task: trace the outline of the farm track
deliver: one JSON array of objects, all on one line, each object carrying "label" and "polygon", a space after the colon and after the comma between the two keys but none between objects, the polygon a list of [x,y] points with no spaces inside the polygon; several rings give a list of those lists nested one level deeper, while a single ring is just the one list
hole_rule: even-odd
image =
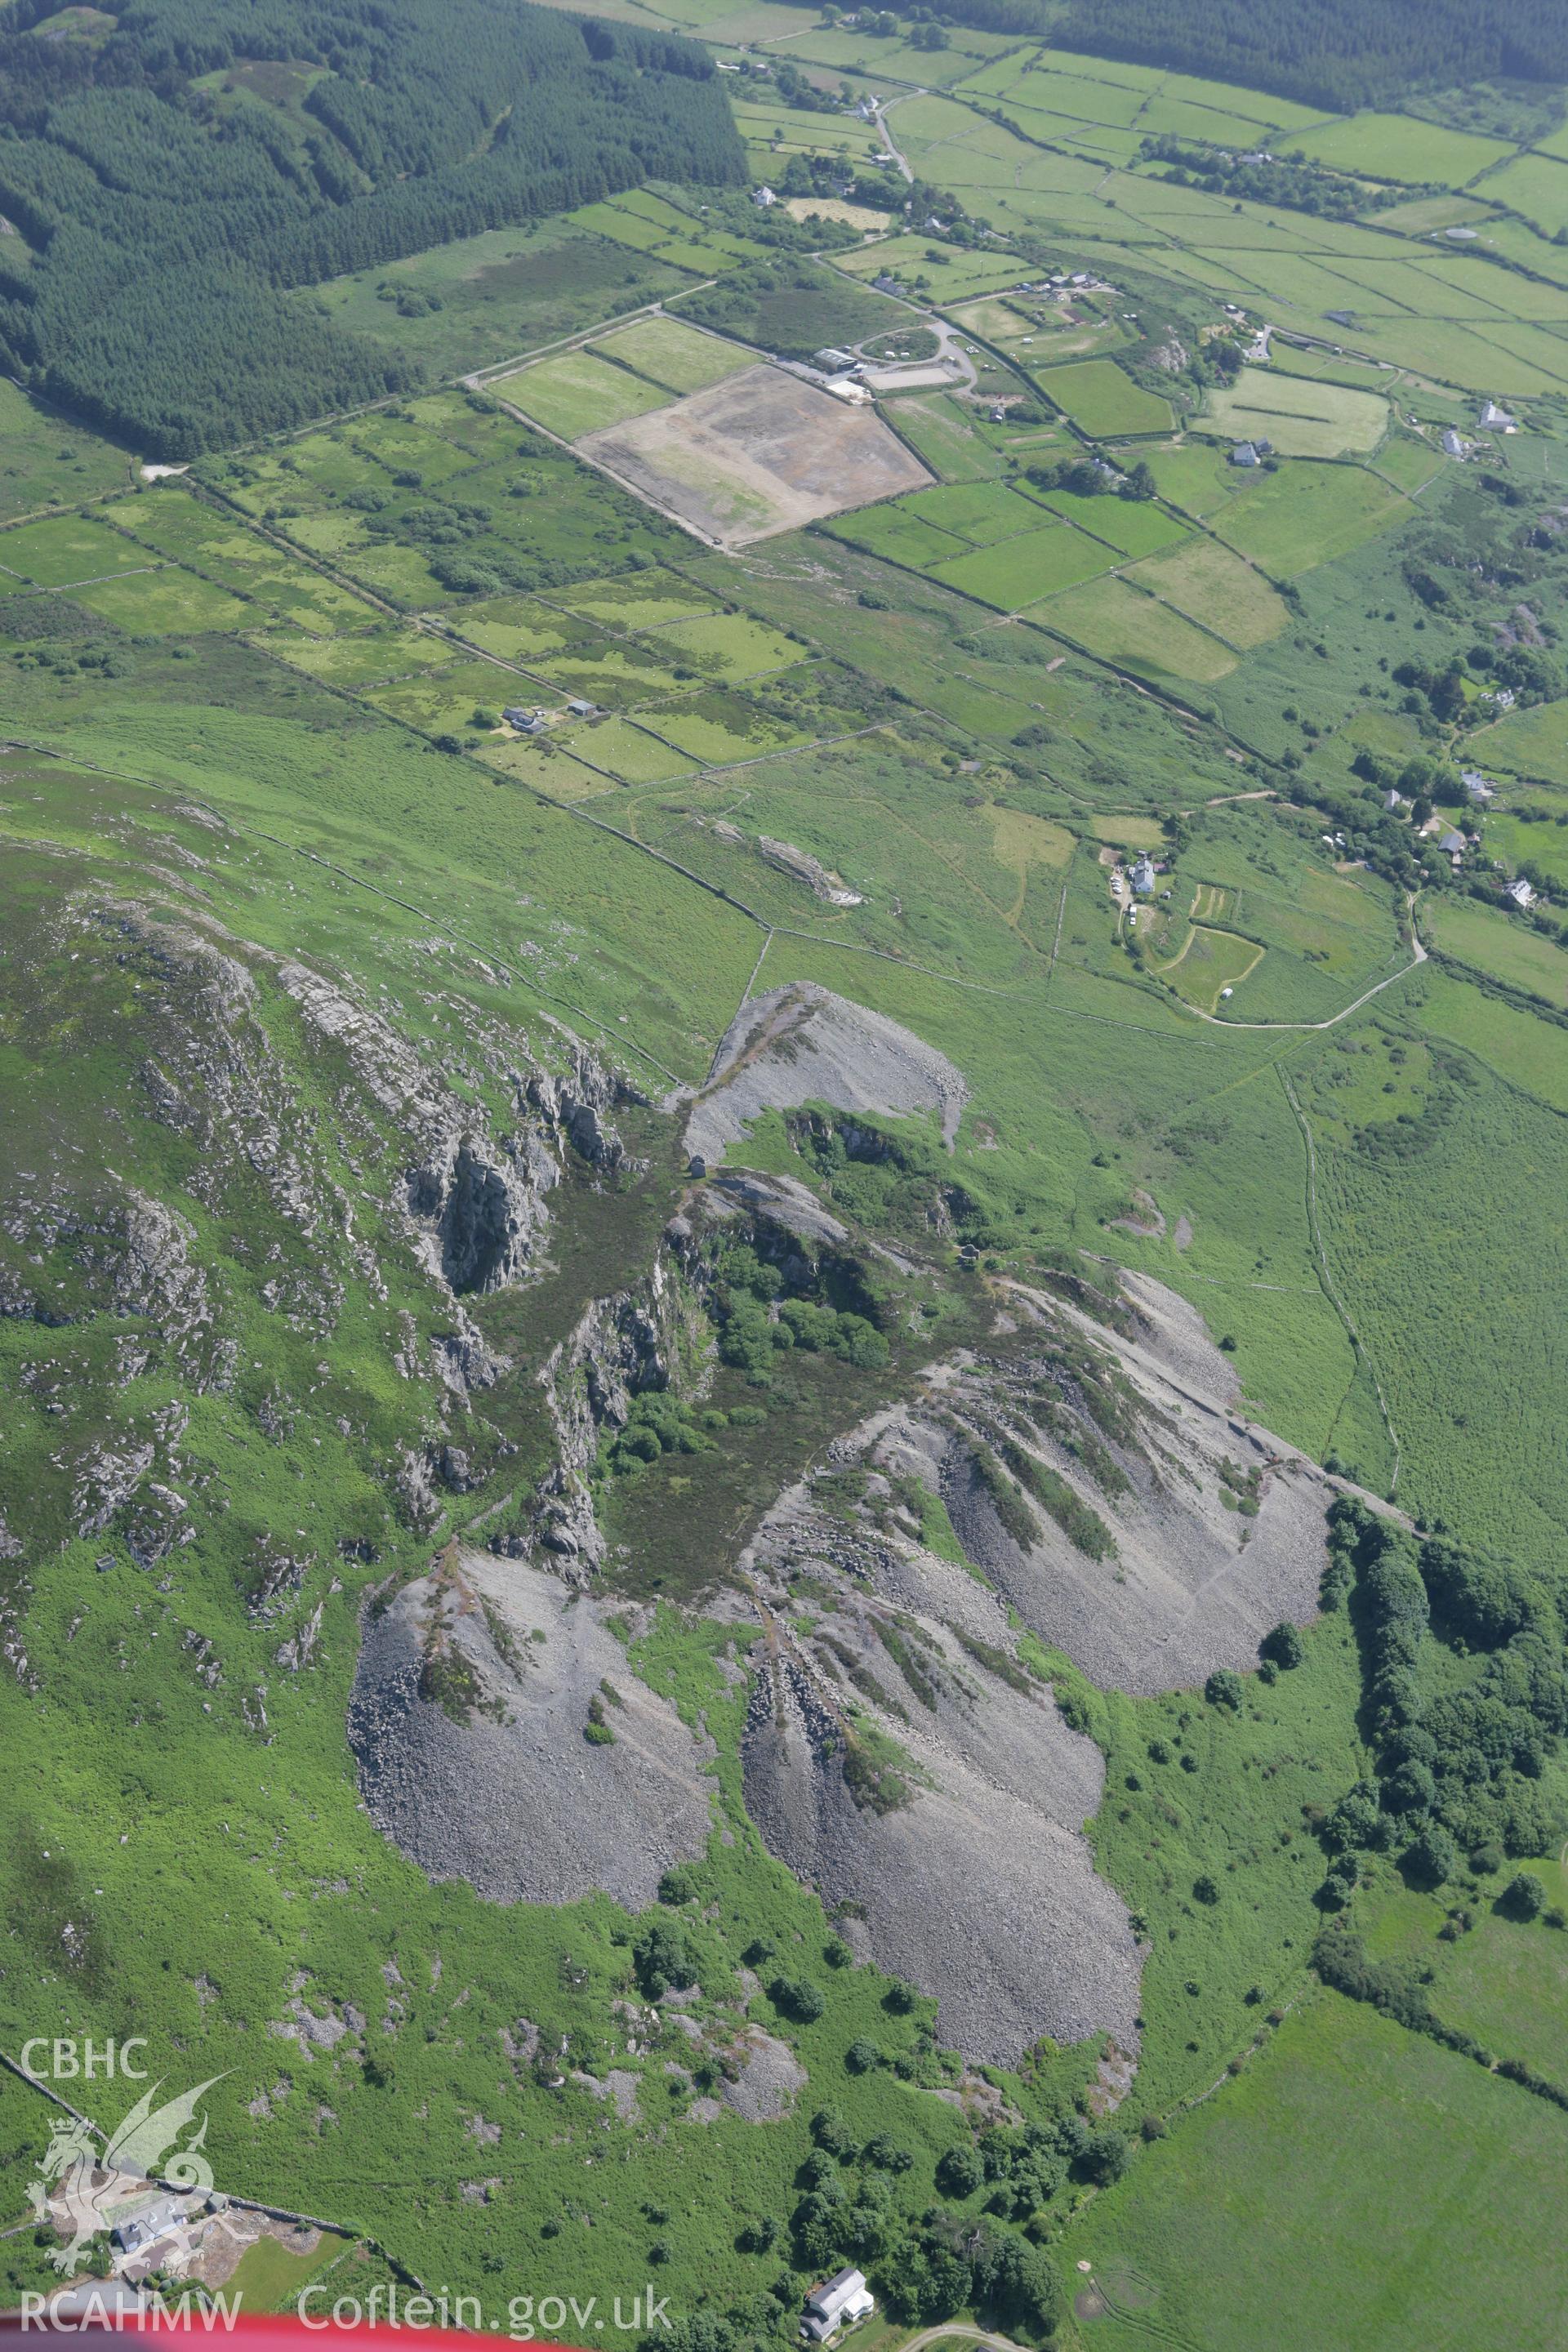
[{"label": "farm track", "polygon": [[1358,1364],[1363,1366],[1372,1383],[1393,1455],[1393,1468],[1388,1489],[1390,1499],[1396,1491],[1401,1465],[1401,1451],[1398,1436],[1377,1371],[1348,1309],[1334,1286],[1322,1238],[1318,1208],[1315,1140],[1289,1076],[1281,1063],[1276,1065],[1281,1084],[1301,1133],[1306,1151],[1306,1202],[1310,1233],[1318,1261],[1323,1292],[1342,1324]]},{"label": "farm track", "polygon": [[1333,1015],[1318,1022],[1255,1022],[1233,1021],[1189,1006],[1197,1017],[1221,1028],[1257,1032],[1298,1033],[1321,1032],[1333,1028],[1428,960],[1428,952],[1413,926],[1412,932],[1412,961],[1369,989]]}]

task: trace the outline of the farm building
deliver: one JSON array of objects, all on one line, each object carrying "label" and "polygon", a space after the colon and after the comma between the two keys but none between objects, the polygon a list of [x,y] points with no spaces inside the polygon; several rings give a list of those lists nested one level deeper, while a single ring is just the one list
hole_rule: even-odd
[{"label": "farm building", "polygon": [[1526,911],[1535,904],[1536,894],[1531,885],[1522,877],[1517,877],[1505,887],[1503,897],[1517,909]]},{"label": "farm building", "polygon": [[1483,805],[1496,796],[1496,788],[1481,772],[1474,771],[1462,771],[1461,779],[1468,798],[1473,804]]},{"label": "farm building", "polygon": [[1517,430],[1517,423],[1511,414],[1489,399],[1483,404],[1480,421],[1483,427],[1505,433],[1511,433]]},{"label": "farm building", "polygon": [[799,2332],[802,2341],[821,2344],[832,2336],[841,2326],[856,2325],[875,2311],[875,2301],[859,2269],[845,2268],[829,2280],[813,2288],[806,2298]]},{"label": "farm building", "polygon": [[173,2197],[148,2194],[118,2210],[110,2235],[111,2244],[123,2257],[138,2253],[145,2256],[153,2245],[174,2231],[185,2219],[187,2210],[184,2202]]},{"label": "farm building", "polygon": [[1451,827],[1443,834],[1438,843],[1439,849],[1445,854],[1456,858],[1464,856],[1468,846],[1465,836]]},{"label": "farm building", "polygon": [[1464,445],[1458,432],[1452,426],[1444,430],[1442,436],[1442,446],[1446,454],[1452,458],[1463,459],[1465,453]]},{"label": "farm building", "polygon": [[506,722],[519,731],[531,734],[542,731],[545,722],[540,711],[512,705],[504,709],[502,714]]},{"label": "farm building", "polygon": [[858,364],[853,352],[835,347],[826,347],[814,353],[815,365],[830,374],[835,374],[851,372]]},{"label": "farm building", "polygon": [[568,709],[575,717],[590,717],[595,714],[597,707],[592,700],[581,698],[573,698],[568,700]]},{"label": "farm building", "polygon": [[854,406],[865,406],[873,404],[873,395],[865,384],[847,375],[835,375],[826,380],[824,389],[836,397]]},{"label": "farm building", "polygon": [[1261,463],[1257,447],[1252,442],[1247,441],[1236,446],[1231,452],[1230,462],[1235,466],[1246,467],[1256,467]]}]

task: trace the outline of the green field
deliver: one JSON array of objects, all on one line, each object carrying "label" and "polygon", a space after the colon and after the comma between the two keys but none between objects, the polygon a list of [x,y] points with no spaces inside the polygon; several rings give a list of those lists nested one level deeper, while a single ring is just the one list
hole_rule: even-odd
[{"label": "green field", "polygon": [[126,481],[132,469],[129,455],[29,398],[10,380],[0,380],[0,523],[55,507],[72,505]]},{"label": "green field", "polygon": [[675,394],[696,392],[754,363],[756,354],[693,330],[672,317],[640,320],[590,346],[595,355],[612,360]]},{"label": "green field", "polygon": [[[1189,924],[1182,950],[1171,960],[1151,957],[1151,968],[1187,1002],[1208,1013],[1218,1012],[1222,990],[1238,988],[1263,961],[1264,951],[1253,941],[1226,931],[1193,922]],[[1251,1006],[1238,1007],[1237,1017],[1249,1017]]]},{"label": "green field", "polygon": [[1568,950],[1531,929],[1517,915],[1489,909],[1466,899],[1440,903],[1432,913],[1433,941],[1443,954],[1542,999],[1560,1011],[1568,1011]]},{"label": "green field", "polygon": [[262,609],[303,628],[321,633],[362,627],[374,609],[341,584],[184,491],[167,487],[105,509],[106,517],[159,554],[169,556]]},{"label": "green field", "polygon": [[1052,606],[1047,624],[1102,657],[1141,674],[1207,683],[1224,676],[1235,666],[1235,656],[1226,647],[1151,595],[1142,594],[1121,579],[1113,577],[1074,590]]},{"label": "green field", "polygon": [[1247,650],[1279,635],[1288,618],[1285,605],[1262,573],[1211,540],[1194,540],[1174,551],[1157,556],[1133,566],[1128,576],[1239,650]]},{"label": "green field", "polygon": [[0,569],[23,582],[47,588],[69,586],[153,566],[156,561],[127,539],[87,518],[63,517],[24,524],[0,533]]},{"label": "green field", "polygon": [[1001,473],[1004,460],[994,440],[982,429],[977,413],[942,394],[900,400],[895,422],[899,432],[942,481],[959,483],[994,479]]},{"label": "green field", "polygon": [[912,513],[904,501],[894,501],[836,520],[830,527],[835,536],[891,562],[920,571],[954,557],[963,551],[966,541]]},{"label": "green field", "polygon": [[[1435,2000],[1445,2021],[1468,2032],[1501,2057],[1520,2059],[1557,2083],[1568,2079],[1568,1947],[1560,1929],[1511,1917],[1497,1902],[1495,1890],[1514,1873],[1511,1860],[1485,1887],[1490,1901],[1478,1927],[1442,1952]],[[1543,1884],[1549,1906],[1562,1910],[1566,1891],[1561,1858],[1528,1859],[1523,1866]],[[1429,1917],[1422,1923],[1435,1936]]]},{"label": "green field", "polygon": [[295,2252],[289,2244],[271,2235],[259,2238],[241,2257],[229,2284],[229,2291],[239,2297],[242,2308],[247,2315],[297,2310],[300,2290],[349,2251],[350,2240],[322,2232],[313,2252]]},{"label": "green field", "polygon": [[1458,187],[1506,159],[1510,151],[1504,142],[1449,130],[1406,116],[1368,112],[1293,137],[1288,150],[1346,171],[1398,181],[1446,183]]},{"label": "green field", "polygon": [[1568,887],[1568,809],[1559,801],[1519,800],[1517,813],[1494,810],[1489,815],[1485,837],[1489,849],[1505,859],[1512,869],[1528,861],[1537,866],[1557,885]]},{"label": "green field", "polygon": [[[990,290],[1016,283],[1020,273],[1017,260],[1003,256],[994,257],[944,242],[939,236],[904,236],[836,257],[836,265],[848,274],[868,279],[886,271],[902,285],[936,304],[945,306]],[[941,105],[942,101],[915,100],[906,112],[913,122],[921,107]]]},{"label": "green field", "polygon": [[1445,973],[1438,973],[1427,984],[1424,996],[1424,1017],[1432,1034],[1460,1046],[1522,1094],[1568,1114],[1568,1032],[1494,994]]},{"label": "green field", "polygon": [[[1130,2179],[1095,2201],[1062,2242],[1067,2277],[1077,2286],[1076,2262],[1088,2260],[1117,2307],[1091,2334],[1109,2342],[1143,2343],[1151,2329],[1212,2352],[1256,2352],[1260,2311],[1275,2352],[1318,2352],[1328,2342],[1379,2347],[1379,2352],[1458,2352],[1477,2342],[1478,2315],[1506,2305],[1523,2315],[1521,2339],[1545,2349],[1568,2325],[1568,2268],[1554,2233],[1533,2225],[1541,2203],[1568,2193],[1568,2128],[1561,2115],[1360,2006],[1326,1993],[1289,2018],[1244,2071],[1140,2164]],[[1428,2232],[1442,2213],[1443,2261],[1432,2260]]]},{"label": "green field", "polygon": [[1133,559],[1147,556],[1180,541],[1185,534],[1183,524],[1153,502],[1131,499],[1107,493],[1087,498],[1070,491],[1042,492],[1043,503],[1122,555]]},{"label": "green field", "polygon": [[655,782],[689,772],[697,761],[640,727],[619,719],[563,730],[561,741],[574,756],[625,783]]},{"label": "green field", "polygon": [[1200,519],[1215,515],[1244,486],[1242,478],[1225,456],[1203,443],[1187,443],[1149,451],[1145,458],[1154,477],[1161,496],[1184,511]]},{"label": "green field", "polygon": [[662,624],[649,642],[665,659],[689,666],[705,675],[728,680],[773,673],[790,667],[805,657],[805,650],[779,633],[737,613]]},{"label": "green field", "polygon": [[1314,464],[1302,460],[1249,486],[1245,494],[1215,518],[1214,526],[1223,539],[1278,579],[1286,579],[1351,551],[1365,540],[1411,518],[1410,504],[1372,473],[1352,466]]},{"label": "green field", "polygon": [[1204,415],[1194,421],[1194,429],[1233,440],[1268,438],[1281,457],[1328,457],[1375,450],[1389,424],[1388,404],[1381,397],[1349,387],[1285,377],[1262,369],[1244,368],[1230,389],[1212,391]]},{"label": "green field", "polygon": [[73,588],[73,600],[129,634],[181,635],[208,631],[230,631],[245,626],[254,616],[245,604],[226,590],[174,566],[139,572]]},{"label": "green field", "polygon": [[989,545],[1041,526],[1040,509],[1032,499],[998,482],[969,486],[955,486],[918,492],[900,501],[900,511],[973,546]]},{"label": "green field", "polygon": [[352,688],[446,667],[452,661],[452,647],[433,633],[385,628],[322,641],[292,630],[273,632],[265,640],[268,652],[329,684]]},{"label": "green field", "polygon": [[500,395],[561,438],[573,440],[667,404],[668,391],[595,357],[590,349],[537,362],[521,373],[498,379]]},{"label": "green field", "polygon": [[1046,397],[1092,438],[1110,438],[1169,431],[1172,420],[1168,403],[1135,385],[1112,361],[1094,360],[1040,368],[1035,377]]},{"label": "green field", "polygon": [[912,324],[910,311],[839,268],[796,258],[784,268],[763,265],[737,268],[710,290],[695,290],[681,300],[680,310],[714,333],[731,335],[763,352],[808,362],[818,347],[857,344],[880,333],[893,333]]},{"label": "green field", "polygon": [[513,359],[521,352],[594,326],[604,319],[669,297],[690,283],[690,272],[653,254],[635,255],[623,241],[560,217],[491,230],[325,282],[312,290],[336,325],[373,344],[406,355],[432,373],[466,372]]},{"label": "green field", "polygon": [[996,546],[931,565],[931,577],[1004,611],[1016,611],[1054,595],[1109,568],[1114,558],[1110,551],[1068,526],[1058,525],[1027,533]]},{"label": "green field", "polygon": [[1568,705],[1550,702],[1510,713],[1475,739],[1477,757],[1510,773],[1568,788]]}]

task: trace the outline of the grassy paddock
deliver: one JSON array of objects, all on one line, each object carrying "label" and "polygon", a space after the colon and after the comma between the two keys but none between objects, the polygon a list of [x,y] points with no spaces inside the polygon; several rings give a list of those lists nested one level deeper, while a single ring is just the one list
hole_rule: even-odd
[{"label": "grassy paddock", "polygon": [[1144,2343],[1149,2331],[1214,2352],[1258,2352],[1259,2313],[1267,2311],[1271,2352],[1321,2352],[1324,2345],[1376,2346],[1379,2352],[1546,2352],[1568,2329],[1568,2247],[1537,2218],[1568,2198],[1568,2117],[1370,2011],[1326,1991],[1291,2016],[1244,2072],[1142,2156],[1122,2184],[1096,2199],[1063,2240],[1064,2278],[1071,2292],[1083,2284],[1073,2264],[1087,2258],[1125,2313],[1094,2327],[1095,2341]]},{"label": "grassy paddock", "polygon": [[1037,369],[1035,379],[1045,395],[1087,434],[1097,438],[1168,432],[1172,422],[1169,403],[1138,387],[1112,360],[1091,360]]},{"label": "grassy paddock", "polygon": [[1568,952],[1515,918],[1467,900],[1441,900],[1432,911],[1432,936],[1436,948],[1481,971],[1541,998],[1561,1010],[1568,1010]]}]

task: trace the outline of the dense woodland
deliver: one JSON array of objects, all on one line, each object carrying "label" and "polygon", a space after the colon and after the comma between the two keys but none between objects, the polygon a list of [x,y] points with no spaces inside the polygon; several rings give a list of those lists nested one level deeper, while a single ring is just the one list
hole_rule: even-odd
[{"label": "dense woodland", "polygon": [[1385,101],[1417,88],[1442,89],[1499,78],[1531,82],[1568,81],[1568,12],[1558,0],[1383,0],[1370,10],[1351,0],[1317,0],[1307,9],[1289,0],[1185,0],[1175,9],[1165,0],[1072,0],[1062,16],[1046,0],[950,0],[949,13],[957,20],[1001,32],[1044,33],[1059,47],[1176,69],[1285,95],[1310,105],[1346,110]]},{"label": "dense woodland", "polygon": [[[48,0],[21,0],[0,36],[0,207],[32,250],[0,257],[0,362],[75,413],[161,457],[188,457],[402,387],[401,368],[334,329],[296,289],[448,240],[574,205],[656,176],[721,184],[742,176],[742,152],[710,59],[695,43],[560,16],[512,0],[402,0],[395,15],[366,0],[262,0],[255,8],[213,0],[149,0],[127,10],[102,47],[51,43],[30,31]],[[321,68],[293,112],[247,99],[222,107],[194,81],[257,57]]]}]

